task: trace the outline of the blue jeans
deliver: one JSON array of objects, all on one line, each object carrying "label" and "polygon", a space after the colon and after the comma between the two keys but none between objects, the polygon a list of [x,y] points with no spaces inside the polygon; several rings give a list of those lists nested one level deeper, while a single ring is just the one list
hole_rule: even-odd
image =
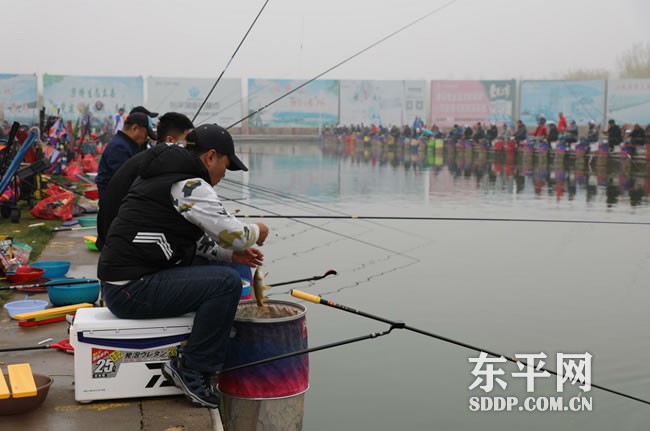
[{"label": "blue jeans", "polygon": [[190,368],[207,373],[219,372],[223,366],[230,332],[234,319],[242,288],[240,274],[232,267],[215,265],[195,265],[170,268],[146,276],[122,286],[104,283],[104,297],[111,312],[119,318],[132,319],[165,318],[178,316],[191,312],[195,312],[192,330],[183,352],[185,364]]}]

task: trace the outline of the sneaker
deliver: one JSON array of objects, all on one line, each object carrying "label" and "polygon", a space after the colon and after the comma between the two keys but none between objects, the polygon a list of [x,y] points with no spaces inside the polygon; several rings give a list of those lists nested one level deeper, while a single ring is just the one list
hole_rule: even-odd
[{"label": "sneaker", "polygon": [[180,358],[175,358],[164,364],[162,372],[167,378],[173,380],[176,386],[183,391],[190,401],[201,406],[211,408],[219,408],[220,400],[219,395],[213,388],[208,376],[201,372],[187,368],[181,362]]}]

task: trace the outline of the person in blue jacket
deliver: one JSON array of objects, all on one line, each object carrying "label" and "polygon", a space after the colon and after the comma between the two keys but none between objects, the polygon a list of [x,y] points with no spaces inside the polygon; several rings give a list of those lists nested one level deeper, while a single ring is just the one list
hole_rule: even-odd
[{"label": "person in blue jacket", "polygon": [[129,115],[125,121],[123,130],[118,131],[111,139],[106,147],[100,160],[96,182],[100,201],[112,177],[125,162],[134,155],[142,150],[148,138],[155,140],[157,139],[156,134],[153,132],[150,118],[145,113],[137,112]]}]

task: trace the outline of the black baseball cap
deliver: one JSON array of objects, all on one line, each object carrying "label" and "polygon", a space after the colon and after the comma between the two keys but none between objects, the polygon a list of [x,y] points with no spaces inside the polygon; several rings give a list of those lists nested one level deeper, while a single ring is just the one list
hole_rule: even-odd
[{"label": "black baseball cap", "polygon": [[141,106],[137,106],[132,109],[131,108],[130,114],[136,113],[138,112],[143,113],[150,117],[154,118],[158,116],[160,114],[156,112],[152,112],[146,109],[145,107]]},{"label": "black baseball cap", "polygon": [[186,147],[194,147],[207,150],[212,149],[221,154],[228,156],[230,160],[230,164],[227,170],[236,171],[240,170],[249,171],[245,165],[235,154],[234,143],[231,135],[226,129],[216,124],[207,124],[199,126],[190,132],[186,137]]},{"label": "black baseball cap", "polygon": [[154,140],[157,140],[157,134],[153,131],[151,119],[146,114],[139,112],[129,114],[125,121],[125,125],[134,124],[147,128],[147,132],[149,137]]}]

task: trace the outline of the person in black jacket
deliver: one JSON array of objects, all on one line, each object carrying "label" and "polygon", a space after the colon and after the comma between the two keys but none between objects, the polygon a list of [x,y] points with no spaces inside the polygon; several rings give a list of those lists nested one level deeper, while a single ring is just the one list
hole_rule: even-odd
[{"label": "person in black jacket", "polygon": [[486,136],[490,144],[491,145],[493,141],[497,138],[499,132],[497,127],[495,123],[491,123],[486,133]]},{"label": "person in black jacket", "polygon": [[631,136],[632,142],[635,146],[637,149],[644,145],[646,140],[646,136],[645,132],[641,126],[637,123],[638,124],[635,124],[631,132]]},{"label": "person in black jacket", "polygon": [[608,129],[602,132],[608,137],[608,143],[610,151],[614,151],[615,147],[621,144],[623,140],[622,132],[620,127],[616,124],[615,120],[611,119],[608,122]]},{"label": "person in black jacket", "polygon": [[514,138],[517,143],[518,146],[520,142],[527,140],[527,129],[523,122],[520,120],[517,121],[516,129],[514,134]]},{"label": "person in black jacket", "polygon": [[[117,215],[121,203],[138,174],[141,162],[145,152],[140,152],[126,161],[111,178],[99,200],[99,208],[97,220],[97,237],[96,246],[100,251],[103,247],[110,225]],[[158,144],[182,144],[186,136],[194,127],[190,119],[182,113],[170,112],[161,117],[157,129]]]},{"label": "person in black jacket", "polygon": [[474,133],[473,129],[468,125],[465,125],[464,131],[463,134],[463,138],[466,140],[471,140]]},{"label": "person in black jacket", "polygon": [[548,122],[548,130],[547,141],[549,144],[553,142],[557,142],[559,139],[559,131],[555,123],[551,121],[552,122]]},{"label": "person in black jacket", "polygon": [[578,142],[579,134],[578,127],[575,121],[576,120],[571,120],[566,130],[565,135],[565,139],[568,144]]},{"label": "person in black jacket", "polygon": [[[138,176],[120,205],[117,216],[110,226],[98,263],[98,276],[103,282],[103,290],[107,306],[118,318],[134,319],[167,318],[195,312],[193,327],[181,355],[164,364],[162,373],[172,380],[191,401],[204,407],[217,408],[220,402],[219,394],[211,384],[211,377],[223,367],[228,340],[242,288],[240,275],[234,268],[206,264],[198,271],[191,266],[196,254],[209,257],[216,248],[234,251],[251,250],[255,244],[262,246],[268,234],[268,227],[262,223],[243,224],[224,208],[214,188],[225,175],[226,170],[248,170],[236,154],[232,137],[223,127],[212,124],[200,126],[187,135],[185,147],[177,145],[158,145],[145,153],[139,167]],[[261,265],[262,253],[254,253],[253,259]]]},{"label": "person in black jacket", "polygon": [[595,121],[591,120],[588,121],[587,141],[590,143],[594,143],[598,141],[598,134],[599,127],[596,127],[596,125]]}]

